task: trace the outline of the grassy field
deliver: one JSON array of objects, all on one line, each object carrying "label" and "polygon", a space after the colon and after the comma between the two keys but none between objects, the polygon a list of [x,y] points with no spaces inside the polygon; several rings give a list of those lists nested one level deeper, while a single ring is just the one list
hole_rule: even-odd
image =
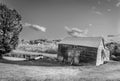
[{"label": "grassy field", "polygon": [[[99,66],[98,67],[89,65],[90,66],[74,66],[62,65],[56,62],[52,63],[53,62],[46,62],[44,60],[35,61],[31,61],[17,62],[8,61],[4,60],[0,60],[0,81],[120,81],[120,63],[118,62],[114,62],[112,61],[109,63]],[[41,62],[43,61],[45,62]],[[45,64],[46,63],[48,64]],[[47,65],[49,66],[46,66]]]}]

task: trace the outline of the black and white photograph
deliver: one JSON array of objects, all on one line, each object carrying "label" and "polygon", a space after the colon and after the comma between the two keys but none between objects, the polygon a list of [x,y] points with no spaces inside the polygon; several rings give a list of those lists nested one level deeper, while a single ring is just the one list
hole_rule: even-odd
[{"label": "black and white photograph", "polygon": [[0,81],[120,81],[120,0],[0,0]]}]

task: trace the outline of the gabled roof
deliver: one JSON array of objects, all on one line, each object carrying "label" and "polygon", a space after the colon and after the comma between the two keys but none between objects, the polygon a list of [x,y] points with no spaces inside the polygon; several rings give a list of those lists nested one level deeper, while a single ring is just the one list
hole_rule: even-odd
[{"label": "gabled roof", "polygon": [[77,45],[82,46],[93,47],[97,47],[98,48],[100,44],[101,41],[103,41],[103,38],[101,37],[67,37],[63,39],[59,44],[64,44]]}]

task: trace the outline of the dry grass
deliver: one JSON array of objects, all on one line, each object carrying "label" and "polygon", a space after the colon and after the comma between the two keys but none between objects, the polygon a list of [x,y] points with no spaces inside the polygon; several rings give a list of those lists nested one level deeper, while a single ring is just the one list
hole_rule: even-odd
[{"label": "dry grass", "polygon": [[[58,62],[53,59],[46,58],[44,59],[37,60],[25,61],[11,61],[1,60],[0,58],[0,81],[120,81],[120,63],[118,62],[111,62],[97,67],[95,66],[90,65],[88,66],[70,66],[62,64]],[[29,54],[31,54],[30,52]]]},{"label": "dry grass", "polygon": [[111,62],[109,63],[108,63],[104,65],[98,66],[100,67],[92,66],[48,66],[50,67],[44,66],[26,66],[20,65],[8,64],[0,63],[0,81],[120,81],[120,63],[118,62]]}]

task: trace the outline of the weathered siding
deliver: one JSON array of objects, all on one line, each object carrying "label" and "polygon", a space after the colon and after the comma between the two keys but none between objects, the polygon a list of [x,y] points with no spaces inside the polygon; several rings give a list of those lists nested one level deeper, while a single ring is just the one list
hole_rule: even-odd
[{"label": "weathered siding", "polygon": [[80,56],[80,62],[91,63],[95,63],[96,62],[97,52],[97,48],[87,47],[83,47],[86,48],[82,53]]},{"label": "weathered siding", "polygon": [[74,62],[75,64],[84,63],[89,63],[87,62],[92,63],[94,62],[95,64],[96,60],[97,52],[97,48],[91,47],[80,46],[74,45],[60,44],[59,43],[58,50],[58,59],[62,60],[63,61],[72,62],[70,63]]}]

